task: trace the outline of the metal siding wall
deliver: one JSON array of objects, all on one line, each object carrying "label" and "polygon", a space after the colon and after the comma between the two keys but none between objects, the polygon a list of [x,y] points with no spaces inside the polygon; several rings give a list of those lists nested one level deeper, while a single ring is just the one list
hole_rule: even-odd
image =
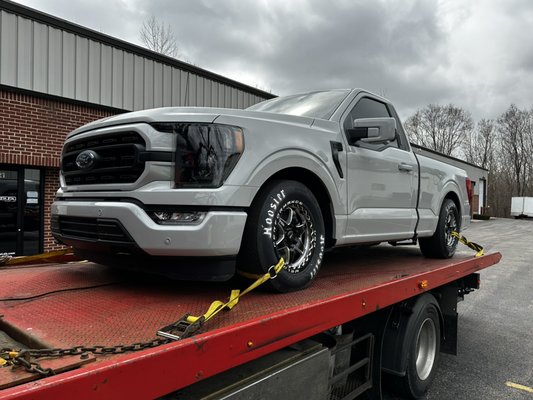
[{"label": "metal siding wall", "polygon": [[197,104],[197,83],[198,77],[196,74],[190,73],[189,76],[189,82],[187,90],[187,105],[190,106],[196,106]]},{"label": "metal siding wall", "polygon": [[225,94],[224,90],[224,86],[223,84],[217,83],[218,91],[217,106],[220,107],[224,107],[224,98]]},{"label": "metal siding wall", "polygon": [[17,35],[17,16],[1,11],[0,42],[0,82],[3,84],[15,86],[17,79],[17,45],[16,41]]},{"label": "metal siding wall", "polygon": [[101,45],[101,65],[100,72],[101,70],[100,89],[100,99],[99,103],[108,106],[112,106],[112,83],[113,61],[112,46]]},{"label": "metal siding wall", "polygon": [[172,68],[167,65],[163,65],[162,84],[162,105],[166,107],[172,105],[172,99],[173,83]]},{"label": "metal siding wall", "polygon": [[231,108],[231,89],[229,86],[225,85],[224,86],[224,100],[223,107],[227,108]]},{"label": "metal siding wall", "polygon": [[89,51],[88,92],[88,98],[90,102],[97,103],[100,101],[100,84],[101,76],[100,72],[101,64],[101,47],[100,43],[90,40],[89,43]]},{"label": "metal siding wall", "polygon": [[238,91],[237,89],[232,87],[231,90],[231,108],[238,108]]},{"label": "metal siding wall", "polygon": [[124,59],[123,82],[123,95],[122,108],[130,110],[134,109],[134,56],[132,53],[124,52]]},{"label": "metal siding wall", "polygon": [[204,78],[203,78],[199,76],[197,77],[196,96],[196,102],[194,105],[196,106],[204,104]]},{"label": "metal siding wall", "polygon": [[17,75],[17,87],[25,89],[32,89],[33,85],[32,64],[33,66],[33,25],[31,20],[19,17],[17,25],[17,62],[18,66]]},{"label": "metal siding wall", "polygon": [[144,78],[144,59],[140,56],[134,54],[134,70],[133,93],[133,110],[139,110],[143,108],[143,100]]},{"label": "metal siding wall", "polygon": [[180,81],[180,100],[178,104],[180,106],[185,106],[189,105],[188,100],[190,80],[190,73],[186,71],[180,71],[181,80]]},{"label": "metal siding wall", "polygon": [[211,107],[216,107],[218,106],[217,101],[217,92],[218,88],[216,82],[208,79],[206,79],[206,83],[208,84],[208,94],[205,94],[209,96],[208,100],[210,108]]},{"label": "metal siding wall", "polygon": [[124,51],[113,47],[112,52],[112,93],[111,106],[118,108],[123,108],[123,99],[124,79],[126,75],[126,68],[124,62]]},{"label": "metal siding wall", "polygon": [[62,94],[62,47],[63,49],[62,31],[49,27],[49,45],[48,68],[48,89],[50,94],[61,96]]},{"label": "metal siding wall", "polygon": [[49,48],[48,44],[49,40],[48,35],[48,26],[34,21],[33,32],[33,86],[33,90],[41,92],[48,92],[48,60]]},{"label": "metal siding wall", "polygon": [[210,80],[206,79],[204,79],[204,101],[203,106],[209,107],[214,106],[217,104],[212,104],[211,99],[212,101],[211,94],[213,84]]},{"label": "metal siding wall", "polygon": [[154,79],[153,86],[153,107],[161,107],[163,104],[163,64],[155,62],[154,64],[153,79]]},{"label": "metal siding wall", "polygon": [[247,92],[161,62],[114,47],[110,44],[87,38],[1,9],[0,14],[0,83],[11,86],[117,108],[129,110],[165,106],[202,106],[244,108],[262,100],[259,96],[253,95]]},{"label": "metal siding wall", "polygon": [[144,99],[143,108],[154,108],[154,61],[152,60],[144,59],[144,82],[143,89]]},{"label": "metal siding wall", "polygon": [[88,101],[89,77],[89,40],[78,36],[76,38],[76,61],[75,66],[76,70],[75,91],[75,98],[82,101]]},{"label": "metal siding wall", "polygon": [[241,109],[244,108],[244,92],[239,90],[237,90],[237,108]]},{"label": "metal siding wall", "polygon": [[63,49],[62,53],[63,67],[63,82],[62,93],[63,97],[71,98],[75,98],[75,56],[76,52],[75,45],[75,35],[64,31],[62,32],[63,40]]},{"label": "metal siding wall", "polygon": [[175,106],[178,106],[182,104],[181,101],[180,94],[182,93],[181,88],[181,71],[177,69],[173,68],[172,69],[171,73],[172,75],[172,80],[171,78],[172,83],[171,92],[171,104]]}]

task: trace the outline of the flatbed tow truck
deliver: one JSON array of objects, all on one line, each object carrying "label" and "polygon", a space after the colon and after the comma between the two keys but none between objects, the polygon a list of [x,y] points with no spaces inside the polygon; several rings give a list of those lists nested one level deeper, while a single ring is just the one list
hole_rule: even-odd
[{"label": "flatbed tow truck", "polygon": [[[413,369],[423,381],[436,373],[439,352],[455,353],[457,342],[457,301],[479,286],[479,271],[499,262],[501,254],[493,253],[477,257],[463,252],[447,260],[426,259],[415,249],[380,245],[362,249],[340,249],[327,255],[319,277],[306,290],[284,294],[274,294],[256,290],[242,298],[232,310],[218,313],[190,337],[174,340],[156,335],[159,330],[187,314],[202,315],[213,300],[226,298],[234,283],[205,283],[173,282],[143,277],[126,277],[119,272],[96,264],[76,261],[33,264],[36,260],[0,267],[0,298],[1,330],[22,347],[34,349],[67,349],[45,358],[26,357],[25,363],[0,368],[0,399],[114,399],[118,398],[227,399],[318,399],[381,398],[383,377],[388,385],[405,384],[407,375],[412,383]],[[406,391],[412,396],[421,397],[416,385]],[[4,351],[3,359],[25,356]],[[427,313],[438,310],[437,324]]]}]

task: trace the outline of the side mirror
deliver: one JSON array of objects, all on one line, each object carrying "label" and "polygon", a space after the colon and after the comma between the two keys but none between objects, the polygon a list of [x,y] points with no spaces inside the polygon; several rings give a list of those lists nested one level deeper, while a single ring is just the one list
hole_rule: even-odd
[{"label": "side mirror", "polygon": [[396,120],[393,118],[363,118],[354,120],[353,129],[347,129],[348,138],[351,145],[355,144],[358,141],[367,142],[385,142],[394,140],[396,135]]}]

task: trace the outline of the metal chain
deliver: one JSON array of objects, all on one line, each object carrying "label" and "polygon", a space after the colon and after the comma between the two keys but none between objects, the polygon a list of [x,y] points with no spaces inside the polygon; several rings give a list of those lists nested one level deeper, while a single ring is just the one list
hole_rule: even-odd
[{"label": "metal chain", "polygon": [[43,376],[49,376],[54,374],[54,371],[50,368],[43,368],[38,362],[34,361],[29,361],[22,357],[16,357],[9,361],[14,365],[19,365],[23,367],[27,372],[39,374]]},{"label": "metal chain", "polygon": [[277,264],[270,267],[267,273],[258,277],[256,281],[236,297],[225,304],[216,300],[213,304],[221,303],[221,305],[213,310],[209,316],[205,315],[200,317],[195,317],[194,323],[189,321],[190,314],[186,314],[179,320],[161,329],[158,333],[163,338],[157,338],[144,342],[137,342],[132,344],[126,345],[105,346],[101,345],[91,346],[75,346],[68,348],[36,349],[30,349],[14,350],[7,348],[0,349],[0,360],[5,365],[18,365],[23,367],[28,372],[33,373],[37,373],[44,377],[53,375],[54,371],[50,368],[43,368],[38,361],[31,361],[34,359],[49,357],[58,357],[80,355],[82,360],[88,358],[90,352],[95,355],[117,354],[140,351],[145,349],[157,347],[174,341],[183,339],[191,336],[202,328],[204,322],[209,319],[225,307],[232,303],[236,304],[236,300],[240,297],[249,292],[269,279],[274,279],[285,264],[284,260],[282,257]]},{"label": "metal chain", "polygon": [[9,364],[22,366],[28,372],[33,373],[37,373],[44,377],[53,375],[54,371],[50,368],[43,368],[38,361],[32,361],[32,359],[48,357],[56,357],[80,355],[83,360],[91,353],[95,355],[118,354],[129,352],[133,352],[155,347],[169,343],[173,340],[166,338],[157,338],[146,342],[139,342],[127,345],[103,346],[104,345],[88,346],[75,346],[68,348],[36,349],[23,349],[18,351],[16,356],[12,357],[8,355],[14,351],[5,347],[0,351],[0,356],[5,357]]}]

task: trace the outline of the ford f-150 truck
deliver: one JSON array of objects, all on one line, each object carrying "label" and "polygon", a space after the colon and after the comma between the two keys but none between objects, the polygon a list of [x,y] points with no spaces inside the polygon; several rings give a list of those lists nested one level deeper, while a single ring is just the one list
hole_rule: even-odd
[{"label": "ford f-150 truck", "polygon": [[276,291],[289,291],[304,288],[318,274],[326,248],[357,244],[417,242],[426,257],[447,258],[453,256],[458,241],[452,232],[466,228],[470,217],[469,192],[470,182],[463,170],[413,153],[395,109],[388,100],[360,89],[311,92],[268,100],[244,110],[209,108],[161,108],[128,113],[93,122],[69,133],[63,148],[59,190],[52,206],[52,232],[57,240],[73,247],[80,256],[101,263],[129,269],[141,268],[180,279],[226,280],[238,272],[249,278],[262,274],[282,256],[286,262],[284,270],[268,284]]}]

